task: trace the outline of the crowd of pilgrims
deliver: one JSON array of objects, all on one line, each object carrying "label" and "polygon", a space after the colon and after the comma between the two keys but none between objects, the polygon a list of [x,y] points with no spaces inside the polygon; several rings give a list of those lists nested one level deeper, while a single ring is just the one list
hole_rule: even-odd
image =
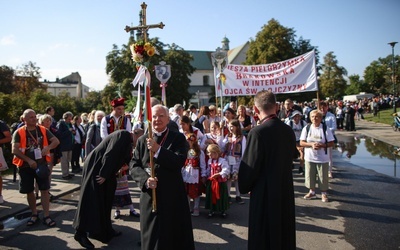
[{"label": "crowd of pilgrims", "polygon": [[[191,210],[193,216],[199,216],[199,208],[200,196],[211,190],[206,184],[217,171],[221,173],[220,184],[224,190],[228,190],[227,194],[222,196],[221,200],[227,201],[216,209],[207,202],[205,207],[209,209],[209,216],[213,216],[214,212],[220,212],[222,216],[226,216],[226,210],[232,202],[229,194],[233,183],[235,188],[235,195],[234,200],[239,204],[244,204],[238,189],[237,179],[239,164],[243,153],[246,147],[246,137],[250,130],[257,125],[259,119],[250,106],[238,105],[236,101],[232,101],[221,108],[214,105],[197,107],[192,104],[187,110],[179,103],[169,109],[171,121],[175,122],[178,128],[186,137],[190,147],[185,167],[182,171],[182,176],[187,184],[188,199],[194,201]],[[63,137],[62,133],[67,134],[68,140],[60,139],[60,146],[54,152],[54,158],[52,166],[58,163],[62,165],[63,179],[69,180],[82,171],[80,164],[101,141],[104,137],[101,125],[106,115],[101,109],[79,115],[74,115],[70,112],[64,113],[62,118],[58,123],[54,119],[54,108],[48,107],[45,114],[37,114],[38,123],[46,127],[58,137]],[[354,119],[362,119],[364,112],[375,112],[385,101],[384,97],[379,99],[365,99],[352,103],[333,100],[329,102],[329,111],[336,116],[337,130],[355,131]],[[294,110],[301,113],[301,123],[310,123],[308,115],[310,111],[317,108],[315,101],[298,103],[288,99],[277,105],[277,116],[296,131],[292,124]],[[117,191],[114,205],[116,209],[114,218],[120,218],[120,207],[129,206],[131,216],[139,217],[129,197],[129,191],[127,183],[127,166],[123,166],[119,174]],[[143,120],[143,116],[134,117],[134,112],[124,114],[128,119],[133,136],[136,139],[144,133],[147,125]],[[220,158],[212,159],[210,150],[218,150]],[[221,167],[216,170],[212,167],[216,161],[221,162]],[[39,191],[36,185],[35,192],[38,199]],[[70,134],[73,138],[72,143],[68,143]],[[17,128],[23,125],[23,120],[15,127]],[[218,146],[209,148],[210,144]],[[50,193],[50,199],[54,198]]]},{"label": "crowd of pilgrims", "polygon": [[[169,109],[170,123],[168,128],[181,132],[186,138],[189,148],[184,166],[181,171],[191,215],[200,216],[200,198],[204,193],[206,214],[210,218],[217,214],[223,218],[227,217],[227,211],[232,203],[244,204],[238,186],[238,175],[240,163],[246,147],[246,138],[250,130],[258,125],[259,119],[252,108],[237,104],[235,100],[222,107],[217,107],[213,105],[197,107],[193,104],[187,109],[180,104],[175,105]],[[55,111],[53,107],[48,107],[45,114],[37,114],[37,120],[39,124],[45,127],[59,139],[60,143],[58,147],[52,150],[52,161],[49,165],[50,170],[49,183],[51,179],[51,171],[54,165],[60,163],[62,172],[62,179],[68,181],[83,170],[81,165],[95,148],[110,134],[117,130],[123,129],[131,133],[133,150],[139,137],[146,133],[148,124],[143,120],[143,116],[135,117],[136,112],[125,113],[124,99],[116,99],[111,102],[113,110],[111,114],[107,116],[101,109],[79,115],[74,115],[70,112],[64,113],[61,120],[57,122],[53,118]],[[363,119],[362,113],[367,112],[376,112],[379,100],[373,99],[359,101],[354,103],[338,101],[323,102],[327,109],[319,109],[325,116],[328,111],[334,118],[334,127],[330,127],[333,136],[335,130],[355,131],[354,119]],[[296,136],[296,141],[299,142],[300,132],[305,125],[310,123],[309,113],[317,108],[317,102],[309,102],[297,103],[289,99],[276,105],[276,116],[292,128]],[[115,209],[114,219],[121,218],[121,208],[128,207],[130,216],[140,217],[132,202],[128,184],[129,168],[125,163],[117,172],[117,185],[112,204]],[[304,153],[302,148],[298,146],[300,162],[299,172],[303,174],[304,162]],[[36,198],[40,198],[37,185],[35,189]],[[16,128],[25,125],[23,120]],[[329,174],[332,179],[330,163]],[[30,219],[30,223],[34,224],[35,220]],[[234,185],[234,193],[230,191]],[[301,124],[301,129],[297,129],[299,124]],[[52,196],[49,191],[50,201]],[[111,119],[113,116],[119,119]]]}]

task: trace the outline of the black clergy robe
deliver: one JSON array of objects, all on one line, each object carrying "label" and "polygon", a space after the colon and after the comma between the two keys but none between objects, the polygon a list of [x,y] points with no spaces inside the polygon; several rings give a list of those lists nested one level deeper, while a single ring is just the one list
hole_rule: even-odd
[{"label": "black clergy robe", "polygon": [[[82,174],[82,181],[78,206],[72,226],[77,230],[90,233],[88,234],[103,242],[107,242],[113,237],[114,231],[111,222],[111,213],[112,205],[116,188],[116,174],[123,164],[129,164],[132,150],[132,143],[131,134],[124,130],[118,130],[109,135],[90,153],[85,161]],[[101,185],[96,182],[96,177],[98,175],[106,179]]]},{"label": "black clergy robe", "polygon": [[248,249],[296,249],[295,222],[295,212],[294,193],[292,171],[292,163],[296,150],[296,146],[295,135],[290,127],[282,122],[277,117],[266,121],[262,124],[252,129],[248,135],[246,148],[240,165],[238,177],[239,191],[244,194],[250,192],[248,245]]},{"label": "black clergy robe", "polygon": [[[146,188],[146,181],[150,177],[149,160],[149,151],[146,144],[147,133],[139,138],[130,165],[130,172],[133,178],[137,183],[141,190],[140,201],[140,212],[141,246],[143,250],[166,249],[183,249],[187,250],[194,249],[194,242],[190,211],[184,184],[181,173],[187,154],[188,148],[188,144],[183,134],[169,129],[160,136],[157,141],[161,146],[158,157],[154,159],[155,175],[158,179],[156,194],[157,209],[156,213],[152,213],[152,190]],[[165,141],[161,143],[165,135]]]}]

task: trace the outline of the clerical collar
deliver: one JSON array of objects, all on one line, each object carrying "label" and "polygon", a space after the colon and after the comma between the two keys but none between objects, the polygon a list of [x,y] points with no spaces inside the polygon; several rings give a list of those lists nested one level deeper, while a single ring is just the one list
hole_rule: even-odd
[{"label": "clerical collar", "polygon": [[265,122],[269,120],[277,117],[276,114],[272,114],[270,115],[269,115],[261,120],[261,124],[263,124]]},{"label": "clerical collar", "polygon": [[154,135],[159,136],[160,136],[165,132],[166,132],[168,128],[166,127],[162,132],[158,132],[154,130]]}]

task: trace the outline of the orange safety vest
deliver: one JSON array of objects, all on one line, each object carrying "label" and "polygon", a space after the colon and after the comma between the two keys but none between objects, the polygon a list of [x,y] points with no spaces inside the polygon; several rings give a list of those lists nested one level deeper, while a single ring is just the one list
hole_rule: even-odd
[{"label": "orange safety vest", "polygon": [[[26,148],[26,141],[27,143],[26,136],[26,126],[20,127],[17,131],[20,137],[20,146],[19,150],[24,154],[25,154]],[[48,141],[46,132],[46,128],[42,126],[38,125],[43,136],[43,147],[49,146],[48,145]],[[22,166],[24,161],[14,155],[12,163],[20,168]],[[47,162],[51,162],[51,157],[49,152],[45,157]]]}]

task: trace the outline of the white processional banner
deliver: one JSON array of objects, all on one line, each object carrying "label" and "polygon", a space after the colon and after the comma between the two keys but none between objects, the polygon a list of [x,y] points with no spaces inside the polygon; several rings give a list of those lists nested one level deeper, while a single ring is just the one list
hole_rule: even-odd
[{"label": "white processional banner", "polygon": [[[240,96],[253,95],[262,90],[266,90],[271,91],[276,94],[305,92],[318,90],[315,57],[315,53],[314,50],[294,58],[279,62],[261,65],[238,65],[230,64],[224,69],[223,74],[226,80],[219,83],[215,82],[220,85],[216,93],[220,93],[222,87],[222,96]],[[218,75],[218,69],[216,73]]]}]

